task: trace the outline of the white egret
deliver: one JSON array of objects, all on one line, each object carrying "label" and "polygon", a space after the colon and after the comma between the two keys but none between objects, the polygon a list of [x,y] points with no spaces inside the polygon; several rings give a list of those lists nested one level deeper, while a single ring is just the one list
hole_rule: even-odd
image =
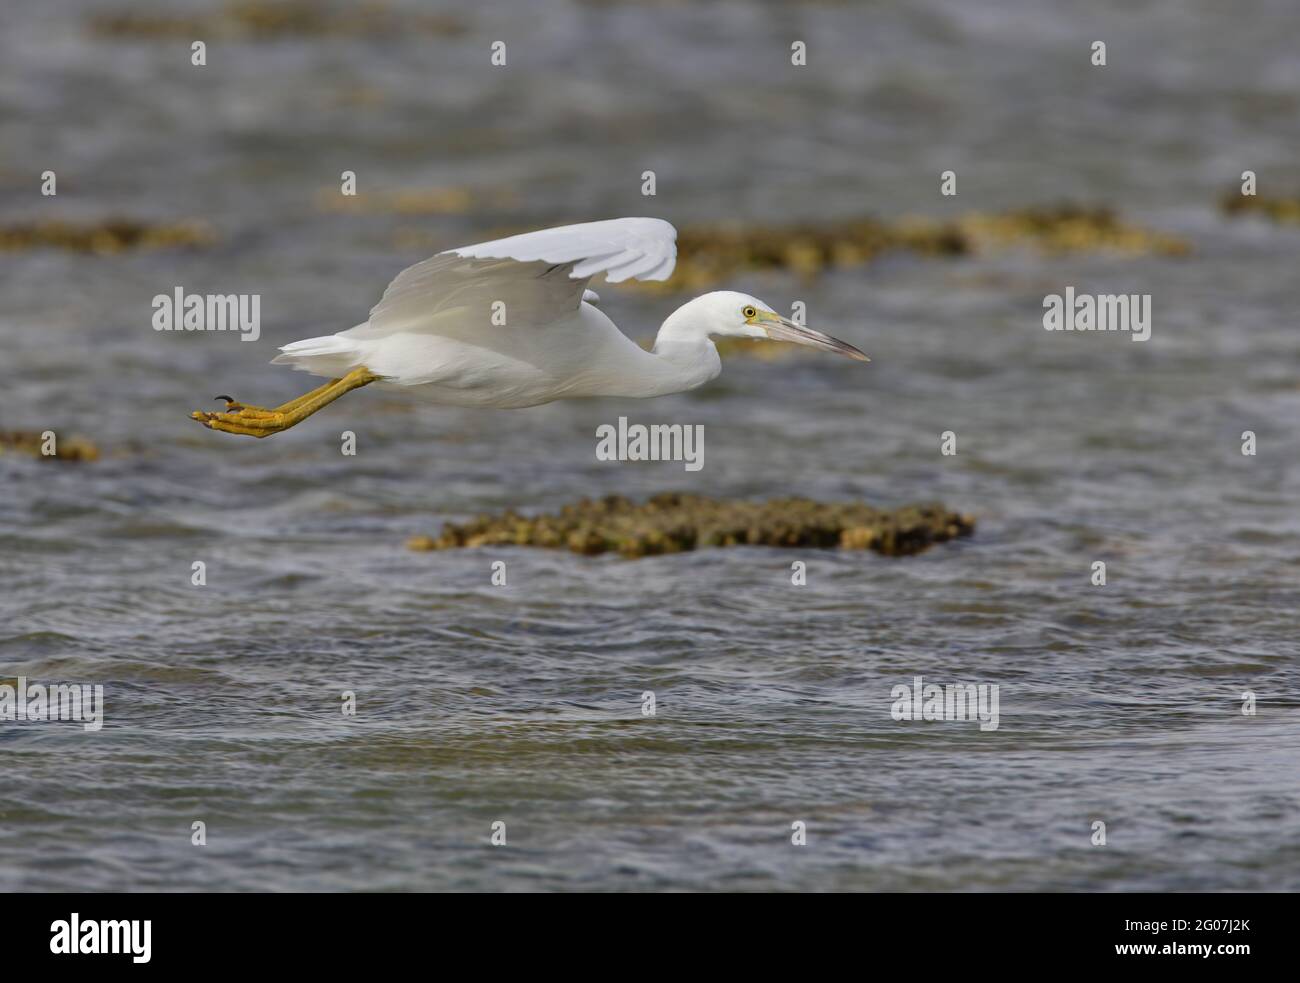
[{"label": "white egret", "polygon": [[622,218],[547,229],[442,252],[401,272],[386,289],[367,322],[339,333],[286,344],[273,362],[332,379],[325,385],[272,410],[245,405],[225,395],[225,412],[193,412],[190,417],[215,430],[260,438],[290,428],[347,392],[373,382],[418,393],[444,405],[521,408],[564,398],[599,396],[649,397],[693,389],[719,376],[721,363],[711,335],[790,341],[868,361],[855,347],[786,319],[752,296],[732,291],[709,292],[680,307],[663,322],[651,352],[630,341],[591,301],[599,299],[586,286],[597,273],[614,283],[630,278],[664,280],[673,272],[676,256],[676,229],[666,221],[650,218]]}]

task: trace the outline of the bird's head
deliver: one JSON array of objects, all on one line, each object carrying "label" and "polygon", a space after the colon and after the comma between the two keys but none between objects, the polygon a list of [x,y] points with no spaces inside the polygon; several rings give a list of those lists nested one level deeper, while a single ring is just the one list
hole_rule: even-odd
[{"label": "bird's head", "polygon": [[862,361],[870,361],[868,356],[855,347],[830,336],[801,325],[775,312],[770,306],[750,295],[733,291],[716,291],[694,299],[681,309],[681,313],[688,311],[699,316],[709,334],[717,336],[738,337],[784,341],[829,351]]}]

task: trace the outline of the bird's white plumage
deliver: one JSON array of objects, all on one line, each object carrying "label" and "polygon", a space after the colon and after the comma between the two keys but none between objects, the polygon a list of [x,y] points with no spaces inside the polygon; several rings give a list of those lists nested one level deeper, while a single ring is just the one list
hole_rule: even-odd
[{"label": "bird's white plumage", "polygon": [[587,302],[587,283],[602,272],[613,283],[630,278],[663,279],[671,274],[676,258],[676,229],[666,221],[652,218],[621,218],[542,230],[445,251],[400,272],[371,311],[369,321],[344,332],[292,343],[274,360],[318,375],[338,376],[362,364],[400,386],[429,386],[425,394],[441,402],[479,404],[488,400],[485,388],[496,388],[495,405],[526,405],[590,390],[605,359],[646,354]]},{"label": "bird's white plumage", "polygon": [[542,230],[445,251],[400,272],[370,313],[366,336],[409,330],[459,333],[448,316],[487,311],[496,303],[504,304],[508,322],[511,310],[520,324],[541,324],[577,308],[589,280],[602,272],[611,283],[630,278],[663,279],[671,274],[676,258],[676,229],[666,221],[650,218],[623,218]]},{"label": "bird's white plumage", "polygon": [[[710,334],[768,338],[781,321],[797,341],[849,347],[783,320],[754,297],[722,290],[693,300],[664,321],[651,353],[636,345],[590,302],[589,280],[602,273],[610,283],[630,279],[667,279],[676,264],[676,230],[667,222],[651,218],[622,218],[543,230],[445,251],[402,271],[388,286],[365,323],[340,333],[292,343],[274,360],[314,374],[339,377],[363,365],[384,384],[414,388],[437,403],[471,406],[522,407],[574,396],[653,396],[693,388],[717,376],[721,366]],[[755,321],[759,308],[766,313],[763,325]]]},{"label": "bird's white plumage", "polygon": [[608,282],[615,283],[631,278],[654,280],[666,280],[674,268],[676,255],[676,230],[670,223],[656,218],[635,217],[576,224],[531,232],[447,251],[465,258],[511,259],[522,262],[540,261],[550,264],[574,264],[569,276],[576,278],[589,278],[604,272]]}]

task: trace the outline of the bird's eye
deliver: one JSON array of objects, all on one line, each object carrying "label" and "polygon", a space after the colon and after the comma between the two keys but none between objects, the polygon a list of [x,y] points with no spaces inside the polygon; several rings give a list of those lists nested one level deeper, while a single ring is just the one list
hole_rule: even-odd
[{"label": "bird's eye", "polygon": [[752,306],[747,306],[742,309],[742,315],[747,319],[755,317],[757,313],[756,309]]}]

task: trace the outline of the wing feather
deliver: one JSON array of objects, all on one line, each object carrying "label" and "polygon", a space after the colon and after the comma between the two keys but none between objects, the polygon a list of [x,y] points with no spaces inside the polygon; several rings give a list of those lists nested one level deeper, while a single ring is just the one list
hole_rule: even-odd
[{"label": "wing feather", "polygon": [[[573,277],[590,276],[613,269],[638,256],[656,260],[649,270],[659,268],[668,260],[667,272],[658,278],[665,278],[671,271],[676,255],[676,230],[668,222],[653,218],[622,218],[546,229],[450,250],[457,255],[469,258],[507,258],[525,262],[577,263]],[[607,277],[613,282],[619,282],[613,277]]]},{"label": "wing feather", "polygon": [[676,231],[670,223],[655,218],[623,218],[541,230],[445,251],[403,270],[387,287],[380,301],[372,308],[368,323],[346,333],[375,338],[400,331],[423,331],[470,337],[474,326],[487,320],[494,302],[504,302],[511,325],[537,325],[561,317],[579,306],[590,279],[603,273],[608,282],[616,283],[631,278],[662,280],[671,275],[676,259]]}]

